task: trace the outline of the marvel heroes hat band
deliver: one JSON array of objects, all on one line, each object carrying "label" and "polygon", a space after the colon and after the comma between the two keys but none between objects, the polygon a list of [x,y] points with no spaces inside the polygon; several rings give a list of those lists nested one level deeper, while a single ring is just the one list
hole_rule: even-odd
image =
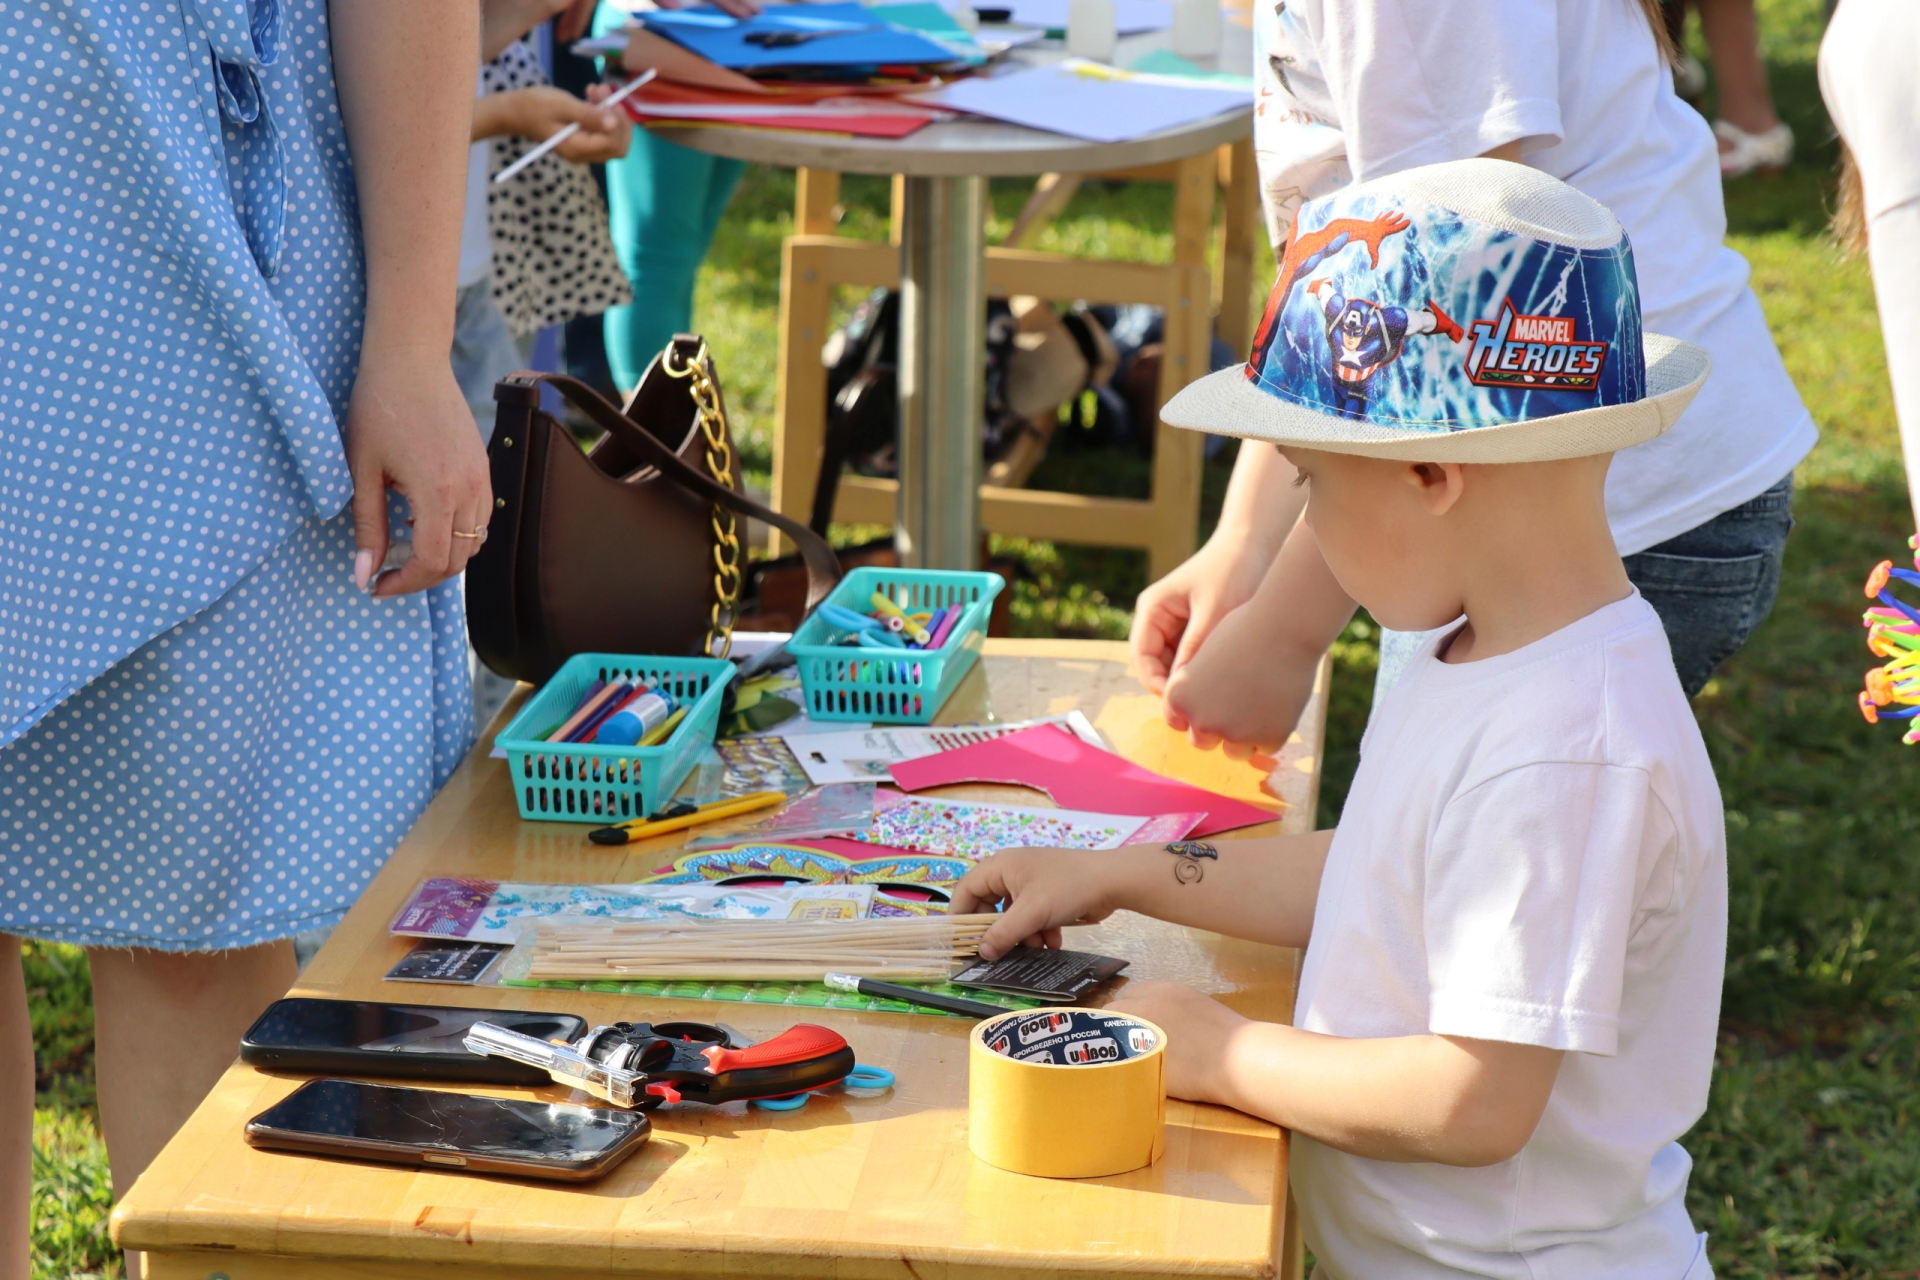
[{"label": "marvel heroes hat band", "polygon": [[1711,362],[1697,346],[1643,332],[1632,250],[1615,218],[1596,202],[1536,169],[1500,161],[1471,160],[1407,171],[1302,206],[1280,259],[1276,281],[1246,366],[1209,375],[1176,394],[1161,415],[1171,425],[1298,446],[1413,460],[1528,461],[1611,452],[1657,436],[1670,426],[1703,382]]}]

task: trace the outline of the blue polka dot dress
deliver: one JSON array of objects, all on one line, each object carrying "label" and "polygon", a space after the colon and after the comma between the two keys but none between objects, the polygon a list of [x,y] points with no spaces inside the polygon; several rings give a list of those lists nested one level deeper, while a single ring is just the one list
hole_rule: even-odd
[{"label": "blue polka dot dress", "polygon": [[471,745],[464,623],[453,585],[386,602],[353,589],[349,478],[339,429],[357,365],[365,287],[354,186],[333,83],[324,0],[0,0],[0,467],[0,932],[97,945],[192,950],[260,944],[337,920]]}]

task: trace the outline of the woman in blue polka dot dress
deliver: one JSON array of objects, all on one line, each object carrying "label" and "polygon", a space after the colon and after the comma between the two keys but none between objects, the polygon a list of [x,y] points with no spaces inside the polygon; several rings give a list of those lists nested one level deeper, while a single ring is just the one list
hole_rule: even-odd
[{"label": "woman in blue polka dot dress", "polygon": [[[98,1084],[116,1190],[124,1190],[233,1057],[240,1031],[294,977],[290,935],[338,920],[471,745],[471,711],[457,574],[483,537],[491,506],[482,444],[447,363],[480,19],[472,0],[0,0],[0,630],[0,973],[0,1278],[26,1274],[25,1199],[33,1071],[18,938],[62,940],[88,946],[95,984]],[[387,573],[389,518],[411,516],[412,559]]]}]

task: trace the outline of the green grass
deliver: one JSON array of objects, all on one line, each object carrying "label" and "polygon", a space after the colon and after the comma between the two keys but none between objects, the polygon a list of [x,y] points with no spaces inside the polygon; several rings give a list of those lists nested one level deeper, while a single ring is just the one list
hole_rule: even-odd
[{"label": "green grass", "polygon": [[[1823,233],[1833,152],[1813,73],[1823,0],[1759,0],[1777,100],[1801,139],[1798,161],[1787,173],[1728,185],[1730,240],[1746,257],[1786,362],[1822,429],[1822,442],[1798,473],[1797,519],[1774,615],[1695,704],[1726,800],[1732,909],[1721,1046],[1709,1110],[1686,1142],[1696,1161],[1689,1202],[1721,1277],[1920,1277],[1920,1152],[1911,1086],[1920,1066],[1920,817],[1904,791],[1920,761],[1891,726],[1864,726],[1851,702],[1868,657],[1860,638],[1861,580],[1875,560],[1898,556],[1911,527],[1873,296],[1864,264],[1839,258]],[[101,1229],[109,1196],[92,1105],[87,970],[77,951],[36,947],[28,957],[42,1093],[36,1124],[35,1277],[112,1272],[119,1266]],[[791,230],[792,175],[754,169],[742,184],[700,283],[698,314],[725,375],[748,469],[764,475],[770,463],[779,240]],[[1022,634],[1122,635],[1145,569],[1137,554],[997,538],[994,550],[1022,566],[1013,594],[1015,627]],[[1088,186],[1041,247],[1165,260],[1170,251],[1170,202],[1165,188]],[[1337,816],[1370,702],[1376,636],[1364,617],[1338,643],[1321,817]],[[1146,464],[1132,456],[1070,453],[1047,460],[1035,483],[1087,492],[1141,492]],[[884,237],[888,190],[883,180],[848,179],[843,232]],[[1003,229],[1024,197],[1023,183],[994,184],[995,230]],[[1208,469],[1209,519],[1225,479],[1219,467]]]}]

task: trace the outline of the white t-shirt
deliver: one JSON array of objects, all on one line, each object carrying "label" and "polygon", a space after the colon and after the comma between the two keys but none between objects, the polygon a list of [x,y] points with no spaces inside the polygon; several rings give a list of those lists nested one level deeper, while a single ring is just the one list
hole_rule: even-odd
[{"label": "white t-shirt", "polygon": [[1639,4],[1630,0],[1263,0],[1256,11],[1256,149],[1272,232],[1282,236],[1300,200],[1420,165],[1473,157],[1518,139],[1525,163],[1558,177],[1612,209],[1632,241],[1646,329],[1696,343],[1711,353],[1714,371],[1689,409],[1667,434],[1618,454],[1607,479],[1608,513],[1619,550],[1628,555],[1678,535],[1762,493],[1787,474],[1814,444],[1817,432],[1779,358],[1741,257],[1724,245],[1725,219],[1715,140],[1706,121],[1677,98]]},{"label": "white t-shirt", "polygon": [[1819,81],[1831,118],[1852,152],[1861,177],[1869,235],[1869,254],[1916,519],[1920,521],[1920,95],[1912,76],[1920,60],[1920,7],[1911,0],[1843,0],[1831,20],[1819,51]]},{"label": "white t-shirt", "polygon": [[1453,628],[1430,639],[1373,716],[1322,880],[1298,995],[1296,1026],[1352,1039],[1444,1034],[1567,1050],[1534,1136],[1514,1159],[1483,1168],[1385,1162],[1348,1155],[1295,1134],[1291,1175],[1307,1244],[1335,1280],[1415,1280],[1464,1274],[1525,1280],[1678,1280],[1703,1259],[1683,1201],[1691,1160],[1676,1142],[1705,1109],[1714,1051],[1727,931],[1725,847],[1721,801],[1704,745],[1675,675],[1659,616],[1637,593],[1518,651],[1455,665],[1432,656]]}]

